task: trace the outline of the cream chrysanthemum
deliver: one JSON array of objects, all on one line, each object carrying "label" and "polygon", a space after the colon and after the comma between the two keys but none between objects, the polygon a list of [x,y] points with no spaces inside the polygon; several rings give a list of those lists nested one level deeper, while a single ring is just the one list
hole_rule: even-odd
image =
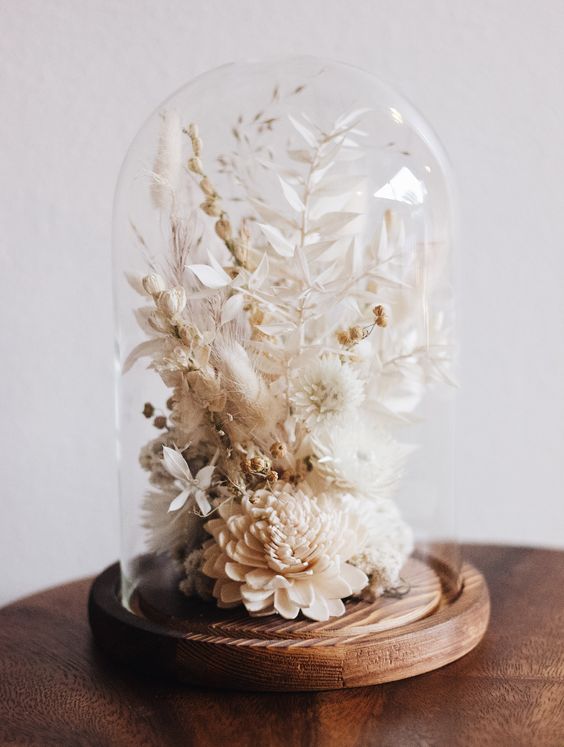
[{"label": "cream chrysanthemum", "polygon": [[346,427],[335,428],[312,440],[315,451],[312,463],[316,472],[323,480],[339,490],[375,499],[391,498],[402,476],[407,455],[412,451],[412,447],[399,444],[384,430],[370,427],[361,421]]},{"label": "cream chrysanthemum", "polygon": [[343,598],[360,592],[369,582],[363,571],[347,563],[362,541],[364,531],[356,512],[349,513],[323,497],[316,498],[289,484],[280,483],[271,489],[260,489],[243,497],[241,503],[224,503],[219,510],[220,518],[207,521],[205,528],[214,537],[205,546],[203,572],[215,580],[213,594],[221,608],[243,604],[251,615],[266,615],[276,612],[288,619],[294,619],[300,611],[310,619],[323,620],[344,614]]},{"label": "cream chrysanthemum", "polygon": [[290,400],[296,413],[312,429],[321,426],[333,426],[346,421],[347,417],[351,416],[364,400],[364,385],[350,365],[341,362],[336,358],[323,358],[298,371],[291,382],[290,391]]}]

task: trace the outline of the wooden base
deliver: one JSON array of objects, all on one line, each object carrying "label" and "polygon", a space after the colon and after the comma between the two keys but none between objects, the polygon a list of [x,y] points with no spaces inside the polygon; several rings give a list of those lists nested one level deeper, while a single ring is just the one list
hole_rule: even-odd
[{"label": "wooden base", "polygon": [[422,561],[411,559],[403,572],[411,587],[410,593],[400,599],[382,598],[373,603],[354,600],[347,602],[345,616],[321,623],[305,620],[287,621],[275,616],[251,619],[242,608],[220,611],[211,604],[184,600],[182,596],[165,590],[173,587],[156,583],[149,572],[145,585],[132,599],[131,606],[135,613],[124,608],[119,598],[119,567],[116,563],[98,576],[92,585],[89,602],[90,624],[97,642],[114,657],[154,674],[169,675],[189,684],[244,690],[277,691],[329,690],[370,685],[402,679],[436,669],[461,657],[475,647],[484,635],[488,623],[490,606],[488,590],[483,576],[471,565],[465,564],[462,570],[462,591],[454,601],[448,601],[443,591],[441,574]]}]

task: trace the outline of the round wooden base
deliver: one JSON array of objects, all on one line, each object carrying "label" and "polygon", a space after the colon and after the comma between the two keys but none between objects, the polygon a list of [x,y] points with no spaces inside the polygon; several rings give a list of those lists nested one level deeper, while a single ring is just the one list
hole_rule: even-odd
[{"label": "round wooden base", "polygon": [[454,601],[448,601],[443,593],[440,575],[423,561],[410,559],[403,573],[411,588],[407,595],[399,599],[384,597],[373,603],[355,600],[347,601],[345,616],[320,623],[302,619],[287,621],[275,616],[251,619],[242,608],[220,611],[211,604],[182,600],[180,595],[165,593],[150,584],[132,599],[132,612],[124,608],[119,598],[119,565],[113,565],[96,578],[91,589],[89,603],[90,624],[97,642],[113,656],[146,671],[173,676],[184,682],[197,685],[246,690],[291,691],[324,690],[364,686],[402,679],[436,669],[461,657],[477,645],[485,633],[488,622],[490,605],[487,585],[482,575],[472,565],[464,564],[462,571],[462,591]]}]

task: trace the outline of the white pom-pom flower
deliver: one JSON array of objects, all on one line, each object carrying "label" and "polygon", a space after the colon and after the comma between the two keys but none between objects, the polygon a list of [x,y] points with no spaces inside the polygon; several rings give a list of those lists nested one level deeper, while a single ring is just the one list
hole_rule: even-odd
[{"label": "white pom-pom flower", "polygon": [[312,439],[315,453],[312,463],[316,472],[330,485],[342,491],[375,499],[386,499],[392,496],[401,480],[407,455],[413,451],[413,447],[400,444],[385,430],[371,427],[361,420],[348,426],[335,428]]},{"label": "white pom-pom flower", "polygon": [[355,412],[364,399],[364,385],[350,365],[340,362],[338,358],[322,358],[297,371],[291,382],[290,397],[291,403],[297,415],[312,429],[322,426],[334,426],[344,422]]},{"label": "white pom-pom flower", "polygon": [[259,489],[243,497],[241,503],[226,502],[219,509],[220,518],[208,521],[204,527],[214,537],[205,546],[203,572],[215,580],[213,592],[219,607],[232,607],[242,603],[251,615],[267,615],[275,612],[288,619],[293,619],[301,612],[307,617],[319,621],[344,614],[345,608],[342,599],[360,592],[368,583],[367,574],[347,562],[361,544],[364,531],[356,511],[349,513],[323,497],[315,498],[300,489],[281,482],[270,489]]}]

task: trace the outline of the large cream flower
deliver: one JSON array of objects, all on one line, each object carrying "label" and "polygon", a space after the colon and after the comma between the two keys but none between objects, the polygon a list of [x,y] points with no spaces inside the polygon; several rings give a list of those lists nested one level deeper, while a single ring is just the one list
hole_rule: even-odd
[{"label": "large cream flower", "polygon": [[301,610],[305,616],[315,620],[326,620],[330,617],[342,615],[345,609],[342,599],[363,589],[369,583],[365,573],[346,562],[363,542],[363,531],[356,512],[349,513],[323,497],[314,498],[302,490],[281,482],[270,489],[259,489],[244,497],[241,502],[224,503],[219,510],[220,518],[207,521],[205,528],[214,537],[205,546],[203,572],[216,581],[212,592],[220,607],[231,607],[242,603],[251,615],[266,615],[276,612],[288,619],[294,619]]},{"label": "large cream flower", "polygon": [[393,495],[402,477],[406,458],[414,448],[396,442],[389,433],[382,429],[373,427],[360,420],[351,425],[331,429],[312,439],[314,450],[312,462],[315,471],[326,483],[342,492],[377,499],[387,499]]}]

